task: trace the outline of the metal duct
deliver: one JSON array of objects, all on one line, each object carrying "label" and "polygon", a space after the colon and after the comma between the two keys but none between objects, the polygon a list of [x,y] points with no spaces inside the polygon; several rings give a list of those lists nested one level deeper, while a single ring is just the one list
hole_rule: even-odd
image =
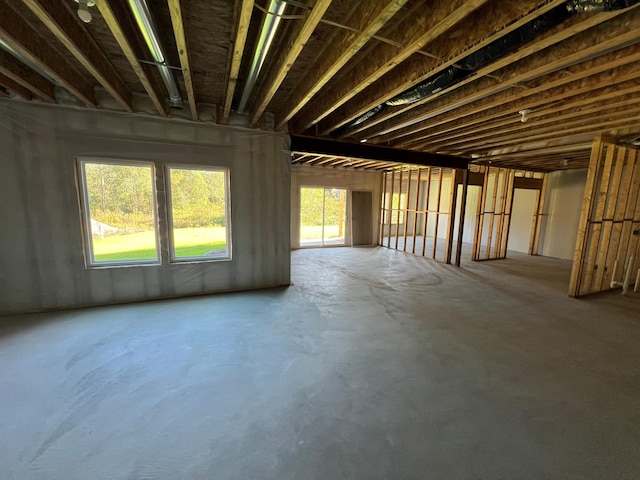
[{"label": "metal duct", "polygon": [[255,52],[253,57],[248,75],[237,111],[240,113],[244,112],[250,95],[254,87],[266,57],[270,49],[277,30],[286,6],[286,2],[281,0],[271,0],[264,18]]},{"label": "metal duct", "polygon": [[129,0],[129,4],[149,50],[157,65],[159,72],[166,87],[169,97],[169,107],[175,109],[182,109],[183,101],[173,73],[171,69],[167,64],[166,57],[160,39],[157,28],[153,20],[149,9],[146,0]]},{"label": "metal duct", "polygon": [[514,51],[533,40],[539,35],[559,25],[576,13],[590,11],[607,11],[623,9],[638,4],[640,0],[569,0],[563,4],[553,9],[464,58],[456,64],[418,84],[402,93],[367,112],[351,122],[333,132],[333,136],[341,136],[350,129],[368,120],[377,114],[386,106],[398,106],[411,104],[424,99],[456,84],[470,76],[479,69]]},{"label": "metal duct", "polygon": [[575,13],[588,12],[611,11],[627,8],[638,3],[638,0],[568,0],[566,3],[566,7],[569,12],[577,12]]}]

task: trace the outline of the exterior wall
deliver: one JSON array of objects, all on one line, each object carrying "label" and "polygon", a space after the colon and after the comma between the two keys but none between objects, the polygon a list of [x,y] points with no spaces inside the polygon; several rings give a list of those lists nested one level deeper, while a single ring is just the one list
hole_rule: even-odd
[{"label": "exterior wall", "polygon": [[545,203],[543,224],[541,230],[541,238],[538,253],[545,256],[573,260],[575,249],[581,209],[586,181],[587,173],[586,169],[578,170],[564,170],[549,173]]},{"label": "exterior wall", "polygon": [[351,200],[349,192],[354,190],[359,191],[371,191],[373,196],[372,217],[372,239],[377,243],[380,219],[381,201],[381,185],[382,173],[316,167],[297,166],[292,168],[291,179],[291,248],[300,248],[300,187],[325,187],[348,189],[346,211],[346,224],[345,237],[347,246],[351,246]]},{"label": "exterior wall", "polygon": [[[289,237],[290,211],[290,156],[285,135],[238,128],[117,113],[1,100],[0,105],[0,216],[2,223],[0,238],[0,314],[118,303],[285,285],[290,283]],[[89,269],[85,267],[75,168],[77,156],[222,166],[230,168],[231,219],[233,259],[229,261]]]}]

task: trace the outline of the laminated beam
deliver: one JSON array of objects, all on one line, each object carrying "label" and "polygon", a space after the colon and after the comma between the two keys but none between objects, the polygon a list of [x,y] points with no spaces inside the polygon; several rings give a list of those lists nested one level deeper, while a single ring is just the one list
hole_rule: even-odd
[{"label": "laminated beam", "polygon": [[468,159],[461,157],[408,150],[402,150],[380,146],[341,142],[319,138],[293,135],[291,139],[291,151],[300,154],[312,154],[339,157],[346,157],[387,162],[394,164],[407,164],[467,169]]},{"label": "laminated beam", "polygon": [[48,80],[33,70],[29,68],[23,63],[3,49],[0,49],[0,74],[30,91],[35,96],[47,102],[55,103],[54,90],[54,85]]},{"label": "laminated beam", "polygon": [[322,60],[314,65],[306,74],[291,96],[276,114],[276,128],[281,128],[328,82],[409,0],[369,0],[356,9],[345,23],[349,30],[341,30],[331,44],[327,45],[320,56]]},{"label": "laminated beam", "polygon": [[91,37],[85,28],[81,26],[70,10],[48,0],[23,0],[24,3],[34,14],[71,53],[79,62],[107,91],[121,106],[126,112],[132,112],[131,99],[131,94],[124,82],[116,72],[106,56]]},{"label": "laminated beam", "polygon": [[406,24],[402,25],[392,39],[396,43],[405,46],[399,50],[396,46],[387,44],[380,45],[375,51],[375,55],[371,55],[366,62],[360,62],[346,74],[341,76],[340,80],[325,94],[321,95],[296,117],[293,130],[297,132],[302,132],[322,119],[405,60],[444,33],[454,25],[463,20],[489,0],[436,0],[431,6],[416,9]]},{"label": "laminated beam", "polygon": [[176,44],[181,65],[182,73],[189,104],[192,119],[197,121],[198,117],[193,84],[190,66],[190,59],[185,32],[183,11],[181,3],[181,0],[168,0],[169,7]]},{"label": "laminated beam", "polygon": [[220,121],[221,124],[227,124],[228,122],[234,95],[238,80],[238,77],[242,59],[245,49],[246,40],[254,4],[254,0],[239,0],[240,4],[237,16],[237,23],[235,29],[235,36],[230,61],[226,91],[222,107],[222,115]]},{"label": "laminated beam", "polygon": [[86,106],[95,107],[96,103],[92,84],[71,65],[58,51],[42,38],[38,34],[34,27],[27,22],[4,2],[0,2],[0,17],[2,21],[0,25],[0,38],[10,47],[22,57],[43,71],[67,90]]},{"label": "laminated beam", "polygon": [[307,16],[305,20],[295,25],[290,34],[279,50],[277,56],[274,60],[273,65],[265,79],[257,90],[259,93],[251,111],[250,127],[255,127],[278,89],[320,21],[329,7],[332,0],[316,0]]},{"label": "laminated beam", "polygon": [[132,43],[137,33],[132,29],[130,25],[120,21],[117,12],[120,5],[112,0],[96,0],[96,5],[115,39],[151,100],[159,114],[166,117],[167,115],[166,109],[159,95],[143,67],[138,60],[138,56],[134,50]]}]

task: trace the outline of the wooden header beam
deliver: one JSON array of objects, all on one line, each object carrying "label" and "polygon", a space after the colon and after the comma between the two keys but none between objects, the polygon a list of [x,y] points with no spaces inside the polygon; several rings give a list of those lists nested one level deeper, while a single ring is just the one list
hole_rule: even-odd
[{"label": "wooden header beam", "polygon": [[375,145],[370,145],[342,142],[313,137],[291,135],[291,151],[295,153],[324,155],[338,157],[345,157],[389,162],[400,164],[409,164],[460,169],[467,169],[469,160],[466,158],[447,155],[428,153],[409,150],[402,150]]}]

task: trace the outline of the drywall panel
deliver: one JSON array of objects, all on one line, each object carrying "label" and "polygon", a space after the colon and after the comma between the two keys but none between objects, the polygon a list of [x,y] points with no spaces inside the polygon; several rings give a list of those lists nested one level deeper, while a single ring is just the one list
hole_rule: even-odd
[{"label": "drywall panel", "polygon": [[[23,103],[3,99],[0,103],[0,217],[2,221],[0,240],[0,314],[127,302],[217,292],[287,285],[290,280],[289,244],[290,184],[290,154],[285,135],[230,127],[109,112]],[[232,261],[89,269],[85,267],[75,170],[77,156],[153,161],[181,164],[214,165],[230,168],[231,195]]]},{"label": "drywall panel", "polygon": [[509,231],[508,244],[507,250],[525,253],[529,252],[534,215],[537,205],[537,201],[538,191],[526,189],[514,189],[514,193],[511,220]]},{"label": "drywall panel", "polygon": [[[381,185],[382,173],[318,167],[295,166],[291,170],[291,248],[300,248],[300,187],[323,187],[342,188],[351,191],[371,191],[373,195],[372,224],[372,238],[377,239],[380,219],[381,201]],[[346,245],[351,246],[351,222],[348,221],[346,227]],[[351,219],[351,195],[347,194],[347,219]]]},{"label": "drywall panel", "polygon": [[541,230],[541,239],[538,253],[545,256],[572,260],[574,255],[581,210],[587,174],[587,169],[565,170],[549,173],[545,203],[544,214]]},{"label": "drywall panel", "polygon": [[[477,210],[481,197],[481,187],[477,186],[469,185],[467,191],[465,212],[465,216],[463,226],[463,234],[462,239],[463,243],[471,244],[474,240],[474,232],[476,227],[477,215]],[[459,221],[462,203],[461,204],[463,185],[458,185],[458,200],[456,208],[456,221],[454,227],[454,239],[457,240],[459,229]]]}]

